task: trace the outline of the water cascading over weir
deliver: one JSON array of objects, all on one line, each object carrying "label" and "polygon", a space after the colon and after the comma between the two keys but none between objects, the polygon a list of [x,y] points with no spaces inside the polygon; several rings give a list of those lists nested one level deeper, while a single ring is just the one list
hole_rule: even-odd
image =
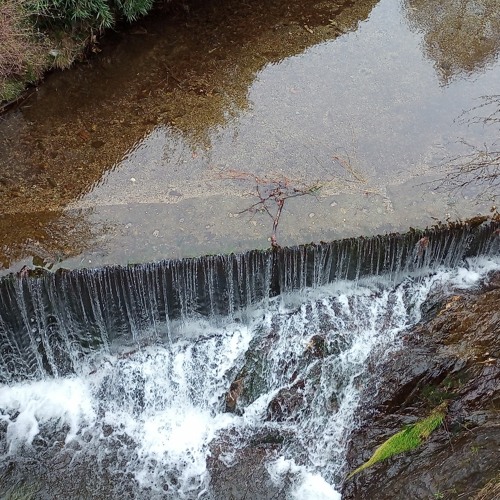
[{"label": "water cascading over weir", "polygon": [[74,357],[102,347],[109,349],[115,344],[138,345],[159,340],[170,340],[172,322],[200,315],[215,319],[221,316],[231,316],[257,301],[307,287],[316,287],[340,280],[356,280],[362,277],[383,275],[395,280],[408,273],[439,266],[454,267],[469,256],[498,253],[500,245],[499,221],[480,219],[469,223],[435,227],[424,231],[413,230],[408,233],[346,239],[332,242],[227,255],[219,255],[134,265],[44,273],[37,277],[5,277],[0,283],[0,382],[69,374],[73,371]]},{"label": "water cascading over weir", "polygon": [[386,363],[391,349],[396,348],[402,333],[422,319],[421,307],[436,287],[450,291],[474,286],[492,270],[500,270],[500,220],[480,218],[463,224],[442,225],[427,230],[261,251],[93,269],[24,272],[0,280],[0,497],[5,498],[91,498],[190,499],[224,500],[233,498],[309,500],[340,499],[339,489],[347,475],[345,455],[361,398],[360,385],[369,378],[372,363]]}]

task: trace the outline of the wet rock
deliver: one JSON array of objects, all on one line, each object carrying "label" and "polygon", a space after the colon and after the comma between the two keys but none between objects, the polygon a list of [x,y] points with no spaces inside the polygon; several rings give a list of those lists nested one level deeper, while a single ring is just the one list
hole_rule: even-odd
[{"label": "wet rock", "polygon": [[244,408],[256,400],[262,394],[269,390],[266,374],[268,366],[268,355],[272,348],[276,333],[272,330],[261,338],[256,338],[251,344],[247,352],[244,365],[235,376],[233,381],[225,397],[226,407],[226,411],[241,414]]},{"label": "wet rock", "polygon": [[[500,361],[500,291],[497,273],[488,277],[481,289],[456,296],[433,296],[426,320],[407,333],[404,347],[392,356],[389,362],[376,369],[372,381],[365,386],[363,398],[366,402],[359,416],[361,424],[352,436],[347,458],[349,472],[368,460],[379,445],[406,425],[426,416],[432,408],[444,401],[449,401],[449,409],[444,425],[437,429],[422,446],[409,453],[394,456],[363,471],[343,484],[343,499],[446,498],[498,498],[494,485],[498,480],[500,457]],[[487,496],[478,496],[481,490]]]},{"label": "wet rock", "polygon": [[323,335],[314,335],[311,339],[307,347],[307,349],[313,357],[321,358],[325,357],[328,353],[328,351],[325,336]]},{"label": "wet rock", "polygon": [[[498,451],[500,444],[500,427],[496,424],[482,426],[459,436],[452,435],[448,436],[444,430],[439,431],[422,447],[407,455],[396,457],[367,470],[344,487],[343,498],[368,499],[423,498],[474,498],[474,493],[478,491],[498,474]],[[499,497],[488,497],[492,500]],[[451,451],[450,439],[453,446]]]},{"label": "wet rock", "polygon": [[243,390],[244,385],[243,378],[238,378],[240,379],[236,380],[231,384],[230,389],[226,395],[225,399],[226,405],[226,412],[235,412],[237,403],[240,396]]},{"label": "wet rock", "polygon": [[206,463],[210,474],[210,489],[217,500],[241,500],[245,499],[260,500],[281,500],[286,498],[285,485],[278,485],[274,483],[266,467],[267,463],[277,458],[281,445],[273,440],[261,439],[257,436],[245,445],[236,445],[229,435],[215,441],[211,446],[211,455]]},{"label": "wet rock", "polygon": [[[336,334],[333,339],[327,339],[325,334],[319,333],[311,336],[309,341],[301,353],[292,353],[288,356],[280,359],[280,373],[287,374],[282,382],[283,386],[270,403],[267,410],[267,419],[274,421],[297,420],[312,402],[319,387],[318,383],[321,378],[323,362],[329,355],[336,355],[345,349],[345,338]],[[269,364],[272,360],[271,354],[276,337],[276,333],[272,327],[265,335],[253,341],[247,352],[245,362],[242,368],[236,373],[225,397],[225,411],[242,415],[247,406],[251,404],[263,394],[275,389],[274,382],[268,380]],[[335,411],[337,407],[336,394],[332,394],[329,409]]]},{"label": "wet rock", "polygon": [[300,380],[291,387],[281,389],[268,405],[267,412],[267,418],[268,420],[281,422],[290,419],[295,419],[299,416],[300,411],[305,405],[304,389],[306,381]]},{"label": "wet rock", "polygon": [[[318,381],[321,375],[321,362],[325,357],[333,352],[341,352],[340,340],[336,340],[327,345],[326,337],[320,333],[312,336],[303,353],[299,356],[283,359],[282,373],[291,372],[288,382],[293,385],[289,388],[283,388],[270,404],[268,411],[268,418],[272,420],[281,420],[291,418],[292,413],[300,412],[300,406],[307,406],[312,396],[314,384]],[[272,389],[267,378],[269,355],[275,340],[275,333],[272,329],[265,337],[259,339],[251,345],[247,353],[244,366],[236,375],[225,397],[225,408],[227,412],[242,414],[245,407],[252,403],[262,394]],[[304,393],[305,380],[296,380],[303,371],[307,371],[307,382],[311,388],[309,396]],[[289,368],[293,366],[297,368],[293,371]]]},{"label": "wet rock", "polygon": [[500,288],[500,271],[495,271],[489,273],[486,278],[483,287],[483,291],[486,291],[485,292],[494,290]]},{"label": "wet rock", "polygon": [[225,396],[225,411],[241,415],[246,407],[257,399],[260,394],[267,392],[267,384],[262,370],[264,361],[251,354],[247,358],[247,363],[240,372],[236,375],[235,379],[231,384],[228,391]]}]

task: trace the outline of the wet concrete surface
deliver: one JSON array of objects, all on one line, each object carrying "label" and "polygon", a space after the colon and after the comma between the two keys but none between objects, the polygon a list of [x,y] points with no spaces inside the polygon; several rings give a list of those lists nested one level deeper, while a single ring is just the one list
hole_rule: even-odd
[{"label": "wet concrete surface", "polygon": [[478,99],[500,89],[500,10],[498,0],[480,0],[464,4],[448,0],[325,2],[242,2],[223,0],[175,5],[169,11],[157,13],[122,33],[110,33],[103,39],[101,54],[69,71],[51,74],[27,102],[0,118],[0,275],[24,266],[78,267],[126,263],[269,247],[278,205],[276,198],[261,199],[279,185],[294,198],[285,197],[276,233],[278,244],[285,245],[402,230],[443,220],[468,217],[489,210],[494,198],[477,199],[481,186],[461,192],[435,192],[445,172],[438,165],[466,150],[460,139],[470,144],[494,143],[499,130],[459,119],[465,111],[478,105]]}]

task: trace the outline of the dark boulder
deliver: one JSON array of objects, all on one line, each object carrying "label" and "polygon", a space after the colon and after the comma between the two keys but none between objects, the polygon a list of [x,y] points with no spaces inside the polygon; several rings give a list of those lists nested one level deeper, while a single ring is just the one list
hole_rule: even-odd
[{"label": "dark boulder", "polygon": [[289,388],[282,388],[269,404],[267,410],[267,418],[268,420],[281,422],[291,418],[292,419],[297,418],[300,411],[305,405],[304,391],[305,383],[302,379],[294,384]]}]

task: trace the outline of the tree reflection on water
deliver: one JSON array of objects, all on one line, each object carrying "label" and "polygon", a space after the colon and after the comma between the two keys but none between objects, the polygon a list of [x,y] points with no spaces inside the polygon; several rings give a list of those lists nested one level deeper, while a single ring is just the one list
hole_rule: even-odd
[{"label": "tree reflection on water", "polygon": [[405,11],[409,24],[412,29],[423,33],[423,46],[426,56],[434,62],[435,69],[442,84],[446,85],[463,75],[468,75],[480,71],[486,66],[496,61],[500,47],[500,0],[405,0]]},{"label": "tree reflection on water", "polygon": [[438,188],[459,192],[463,192],[471,187],[479,188],[479,198],[494,202],[500,193],[500,95],[487,95],[481,97],[478,105],[465,112],[459,117],[459,121],[471,126],[494,127],[499,139],[491,142],[486,142],[480,145],[471,143],[463,139],[459,141],[464,148],[464,152],[444,161],[442,165],[446,173]]}]

